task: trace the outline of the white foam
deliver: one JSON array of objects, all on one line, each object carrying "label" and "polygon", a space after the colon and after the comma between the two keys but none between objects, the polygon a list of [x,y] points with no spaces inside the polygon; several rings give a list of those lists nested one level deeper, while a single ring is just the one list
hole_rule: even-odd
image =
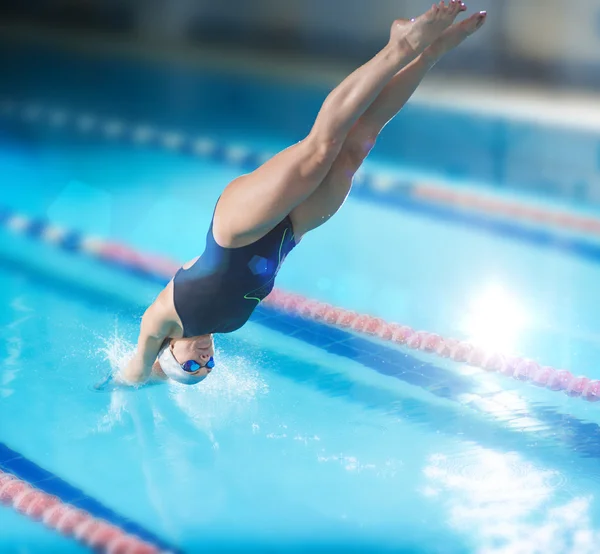
[{"label": "white foam", "polygon": [[270,388],[258,370],[259,362],[252,364],[246,358],[225,356],[221,351],[216,353],[217,365],[208,377],[198,385],[188,386],[173,382],[169,383],[171,395],[178,405],[198,427],[205,430],[212,427],[219,422],[226,424],[238,410],[246,411],[248,403],[255,401],[260,396],[268,394]]},{"label": "white foam", "polygon": [[136,349],[136,346],[115,333],[112,337],[104,339],[104,346],[99,350],[104,356],[105,360],[109,363],[112,375],[115,376],[124,369],[135,353]]},{"label": "white foam", "polygon": [[[268,393],[269,388],[259,370],[260,360],[250,364],[246,358],[234,356],[228,356],[219,350],[215,355],[218,364],[208,377],[198,385],[191,386],[183,385],[173,381],[168,381],[172,394],[179,399],[190,397],[193,404],[197,404],[197,396],[202,396],[203,412],[206,408],[206,402],[214,402],[216,411],[222,406],[250,401],[261,395]],[[102,338],[104,344],[98,351],[109,365],[112,375],[115,376],[125,368],[135,353],[136,346],[121,336],[117,331],[111,336]]]}]

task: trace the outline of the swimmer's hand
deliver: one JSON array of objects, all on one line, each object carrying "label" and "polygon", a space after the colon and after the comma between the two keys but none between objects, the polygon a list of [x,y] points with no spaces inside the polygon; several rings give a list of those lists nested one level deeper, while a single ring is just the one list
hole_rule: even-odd
[{"label": "swimmer's hand", "polygon": [[113,377],[113,382],[120,385],[138,386],[149,382],[154,383],[168,380],[168,378],[164,373],[156,360],[148,373],[144,365],[144,361],[136,354],[129,362],[125,368]]},{"label": "swimmer's hand", "polygon": [[[157,362],[155,363],[150,376],[146,379],[141,379],[137,378],[138,373],[135,367],[135,362],[133,358],[124,370],[117,372],[112,372],[94,386],[94,389],[101,391],[112,391],[125,388],[139,388],[143,386],[159,384],[168,379]],[[127,374],[127,371],[132,372]],[[133,373],[133,379],[131,376]]]},{"label": "swimmer's hand", "polygon": [[128,362],[127,366],[120,371],[115,377],[115,380],[119,382],[119,384],[130,385],[134,386],[142,384],[149,379],[150,373],[146,367],[143,358],[136,353],[132,359]]},{"label": "swimmer's hand", "polygon": [[125,377],[123,372],[128,369],[118,372],[111,372],[101,381],[96,384],[94,388],[99,391],[112,391],[125,388],[138,388],[142,386],[153,385],[161,383],[169,379],[164,373],[157,362],[154,363],[150,377],[144,381],[134,381]]}]

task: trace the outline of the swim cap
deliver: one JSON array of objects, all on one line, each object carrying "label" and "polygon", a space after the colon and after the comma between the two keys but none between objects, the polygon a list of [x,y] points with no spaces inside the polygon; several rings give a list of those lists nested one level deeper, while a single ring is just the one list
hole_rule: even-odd
[{"label": "swim cap", "polygon": [[180,383],[188,385],[193,385],[202,381],[206,377],[203,375],[193,374],[183,370],[175,358],[170,348],[170,340],[166,340],[160,350],[158,356],[158,361],[164,373],[171,379]]}]

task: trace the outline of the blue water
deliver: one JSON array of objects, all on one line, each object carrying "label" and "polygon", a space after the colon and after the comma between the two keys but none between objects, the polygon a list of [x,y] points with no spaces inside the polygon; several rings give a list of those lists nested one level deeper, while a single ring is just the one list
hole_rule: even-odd
[{"label": "blue water", "polygon": [[[93,386],[133,347],[141,313],[160,288],[134,277],[0,230],[1,359],[0,441],[85,495],[157,535],[164,543],[187,552],[342,550],[346,552],[593,552],[600,536],[600,510],[596,496],[600,450],[597,406],[475,371],[470,368],[336,333],[309,323],[263,311],[238,333],[217,338],[218,367],[200,387],[165,385],[133,390],[95,392]],[[544,363],[598,377],[598,262],[490,232],[355,194],[328,224],[306,237],[284,264],[277,282],[281,288],[446,335],[475,339],[489,346],[526,354]],[[212,208],[221,190],[241,170],[224,164],[21,124],[5,124],[0,145],[3,203],[16,210],[184,261],[200,254]],[[251,104],[234,80],[227,97],[216,98],[208,78],[199,79],[193,103],[206,108],[187,129],[215,133],[223,141],[276,150],[287,145],[299,128],[293,121],[281,121],[283,132],[273,131],[275,120],[257,125],[269,104]],[[2,508],[0,534],[1,551],[77,551],[79,547]],[[25,95],[25,83],[37,83],[34,98],[106,112],[106,105],[90,87],[66,91],[61,81],[33,74],[2,86]],[[138,115],[183,129],[183,108],[159,110],[153,95],[149,106],[137,107]],[[232,99],[245,98],[246,118],[215,120]],[[281,111],[302,94],[300,89],[278,100]],[[125,75],[117,62],[102,62],[114,78]],[[313,105],[316,93],[307,90],[305,103]],[[177,90],[176,77],[160,86]],[[120,113],[113,91],[112,113]],[[189,221],[197,221],[197,233],[190,232]],[[272,86],[258,82],[254,90]]]}]

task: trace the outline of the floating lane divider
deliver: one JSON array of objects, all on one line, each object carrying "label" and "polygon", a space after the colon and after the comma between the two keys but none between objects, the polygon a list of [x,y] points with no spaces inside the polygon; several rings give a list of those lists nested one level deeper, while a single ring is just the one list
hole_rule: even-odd
[{"label": "floating lane divider", "polygon": [[169,547],[151,533],[130,521],[115,513],[47,471],[0,443],[0,504],[10,507],[34,521],[42,522],[65,537],[73,539],[95,551],[105,554],[175,554],[176,550]]},{"label": "floating lane divider", "polygon": [[95,517],[85,511],[63,502],[57,497],[46,493],[32,486],[25,481],[5,472],[0,469],[0,502],[6,506],[10,506],[18,512],[35,521],[41,521],[48,527],[67,537],[72,538],[96,551],[111,554],[157,554],[161,552],[159,548],[125,532],[118,527]]},{"label": "floating lane divider", "polygon": [[[529,382],[552,391],[562,391],[573,397],[577,397],[593,402],[600,400],[600,381],[583,376],[574,376],[570,371],[541,365],[531,359],[488,351],[469,342],[441,336],[437,334],[424,331],[417,331],[408,326],[390,322],[365,314],[361,314],[275,288],[263,303],[282,312],[295,314],[305,318],[431,354],[519,380]],[[125,245],[84,236],[79,233],[58,228],[40,219],[32,219],[5,209],[0,209],[0,225],[14,232],[35,238],[72,252],[86,254],[109,264],[129,271],[163,285],[170,280],[181,264],[159,256],[142,254]]]},{"label": "floating lane divider", "polygon": [[[176,131],[164,131],[150,125],[128,123],[118,118],[102,117],[87,113],[77,113],[58,108],[52,108],[36,103],[14,101],[10,99],[0,100],[0,116],[31,124],[45,124],[54,129],[69,128],[83,134],[94,134],[110,140],[127,140],[134,144],[159,147],[165,150],[186,153],[202,158],[226,163],[248,170],[254,169],[271,157],[272,153],[256,152],[240,146],[220,144],[211,137],[192,137]],[[600,236],[600,218],[576,214],[566,210],[552,210],[497,198],[491,195],[461,191],[434,184],[397,178],[381,173],[361,170],[356,176],[355,185],[380,193],[399,193],[414,200],[520,221],[532,224],[553,226],[568,231]],[[589,250],[589,246],[584,244],[581,248]]]},{"label": "floating lane divider", "polygon": [[534,224],[555,226],[571,232],[579,232],[592,235],[600,235],[600,218],[575,214],[568,211],[550,210],[521,203],[497,198],[489,195],[460,191],[432,184],[421,183],[413,189],[413,196],[437,203],[446,204],[459,208],[469,209],[492,215],[514,219]]}]

